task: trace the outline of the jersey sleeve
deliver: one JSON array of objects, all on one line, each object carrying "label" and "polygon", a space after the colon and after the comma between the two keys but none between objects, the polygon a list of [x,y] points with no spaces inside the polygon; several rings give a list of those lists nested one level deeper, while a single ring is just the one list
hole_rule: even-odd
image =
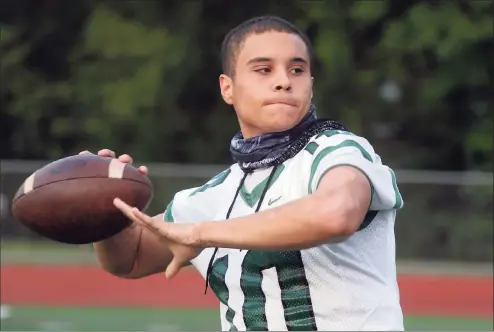
[{"label": "jersey sleeve", "polygon": [[345,132],[337,131],[327,131],[314,139],[309,145],[313,144],[311,149],[312,155],[308,188],[310,193],[314,192],[317,188],[322,178],[327,172],[336,167],[345,165],[357,168],[365,174],[371,184],[372,194],[371,204],[369,209],[374,211],[398,209],[403,208],[403,200],[397,185],[395,174],[392,169],[387,166],[382,164],[380,158],[375,152],[372,146],[365,138]]},{"label": "jersey sleeve", "polygon": [[190,223],[196,223],[214,219],[221,204],[220,195],[215,191],[222,185],[229,175],[231,171],[227,169],[216,176],[202,186],[183,190],[176,193],[171,201],[166,208],[163,214],[163,220],[167,222]]}]

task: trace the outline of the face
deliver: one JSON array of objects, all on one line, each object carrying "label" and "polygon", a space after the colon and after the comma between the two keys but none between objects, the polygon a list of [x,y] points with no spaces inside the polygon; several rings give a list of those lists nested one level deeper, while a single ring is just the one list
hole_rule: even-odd
[{"label": "face", "polygon": [[310,61],[307,47],[301,38],[294,34],[273,31],[260,34],[252,34],[246,37],[237,54],[234,77],[220,75],[220,86],[223,97],[226,103],[233,105],[237,114],[243,136],[247,138],[268,133],[284,131],[294,127],[308,113],[311,101],[313,80],[310,73]]}]

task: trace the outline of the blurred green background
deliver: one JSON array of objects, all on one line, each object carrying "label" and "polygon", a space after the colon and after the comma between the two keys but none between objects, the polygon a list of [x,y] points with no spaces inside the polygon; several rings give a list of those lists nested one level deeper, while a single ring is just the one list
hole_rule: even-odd
[{"label": "blurred green background", "polygon": [[[319,116],[332,118],[345,123],[354,133],[367,137],[387,165],[395,169],[405,205],[397,219],[397,257],[402,262],[440,262],[479,263],[483,274],[492,274],[493,245],[493,100],[494,82],[493,1],[484,0],[403,0],[261,1],[241,2],[210,0],[196,1],[2,0],[0,11],[0,123],[2,264],[30,263],[34,264],[95,263],[91,250],[86,247],[68,249],[46,242],[14,221],[9,210],[10,202],[18,187],[29,174],[50,161],[88,149],[94,151],[104,147],[134,156],[137,163],[149,165],[155,189],[155,198],[148,213],[160,213],[177,190],[203,184],[230,162],[229,141],[238,128],[235,112],[222,101],[218,86],[218,77],[221,72],[220,49],[224,35],[242,21],[256,15],[275,14],[293,22],[306,32],[313,43],[316,57],[313,69],[315,80],[314,98]],[[464,325],[451,319],[427,320],[410,317],[410,327],[419,329],[482,328],[492,326],[492,320]],[[51,317],[46,308],[27,308],[1,323],[12,329],[31,329],[28,317]],[[217,313],[145,313],[136,309],[136,314],[121,313],[137,324],[148,314],[163,322],[204,314],[216,324]],[[101,317],[88,308],[85,315],[79,313],[73,320],[85,322],[86,329],[124,329],[112,318],[99,325],[87,326],[89,317]],[[47,330],[65,329],[64,325],[48,324]]]}]

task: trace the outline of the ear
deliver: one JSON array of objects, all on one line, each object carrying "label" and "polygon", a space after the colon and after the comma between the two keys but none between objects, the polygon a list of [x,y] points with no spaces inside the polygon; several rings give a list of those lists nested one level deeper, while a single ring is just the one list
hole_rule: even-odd
[{"label": "ear", "polygon": [[232,105],[233,103],[233,79],[228,76],[224,74],[221,74],[219,78],[220,91],[224,100],[227,104]]},{"label": "ear", "polygon": [[313,89],[314,81],[314,77],[311,77],[312,86],[311,87],[311,101],[313,97]]}]

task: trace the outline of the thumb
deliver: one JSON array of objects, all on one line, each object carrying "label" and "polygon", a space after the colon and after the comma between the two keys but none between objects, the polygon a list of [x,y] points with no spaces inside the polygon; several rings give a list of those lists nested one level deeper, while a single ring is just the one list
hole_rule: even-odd
[{"label": "thumb", "polygon": [[171,279],[172,278],[178,273],[182,266],[182,264],[175,258],[173,258],[171,262],[169,264],[165,272],[165,275],[167,279]]}]

